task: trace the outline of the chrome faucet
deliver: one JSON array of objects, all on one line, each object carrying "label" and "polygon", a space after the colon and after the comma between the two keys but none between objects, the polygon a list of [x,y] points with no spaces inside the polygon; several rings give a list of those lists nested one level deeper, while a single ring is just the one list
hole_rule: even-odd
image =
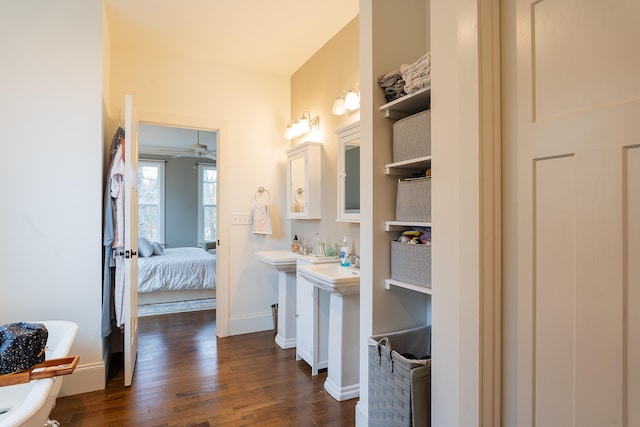
[{"label": "chrome faucet", "polygon": [[354,268],[359,269],[360,267],[360,258],[358,255],[354,254],[351,254],[347,256],[347,260],[351,260],[351,258],[353,258],[355,262],[354,262],[351,264]]}]

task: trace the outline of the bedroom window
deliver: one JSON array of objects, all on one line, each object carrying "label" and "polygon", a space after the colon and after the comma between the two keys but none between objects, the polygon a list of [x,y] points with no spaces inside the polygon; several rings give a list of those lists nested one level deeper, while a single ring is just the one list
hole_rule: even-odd
[{"label": "bedroom window", "polygon": [[164,212],[165,176],[165,161],[159,161],[141,160],[138,164],[139,169],[138,174],[138,235],[152,241],[164,243]]},{"label": "bedroom window", "polygon": [[198,164],[198,171],[199,182],[198,191],[199,208],[198,215],[198,229],[199,241],[203,243],[216,240],[216,189],[217,171],[215,165],[205,164]]}]

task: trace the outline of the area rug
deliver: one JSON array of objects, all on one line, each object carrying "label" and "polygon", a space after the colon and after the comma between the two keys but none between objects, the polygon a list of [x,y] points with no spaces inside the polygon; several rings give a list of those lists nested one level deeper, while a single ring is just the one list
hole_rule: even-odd
[{"label": "area rug", "polygon": [[185,312],[216,309],[216,299],[212,298],[210,299],[203,299],[187,301],[172,302],[153,304],[147,304],[138,306],[138,317],[176,313],[181,312]]}]

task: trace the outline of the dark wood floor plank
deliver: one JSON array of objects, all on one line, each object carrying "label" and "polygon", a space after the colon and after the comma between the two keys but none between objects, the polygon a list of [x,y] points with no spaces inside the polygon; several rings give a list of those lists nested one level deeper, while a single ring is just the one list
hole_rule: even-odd
[{"label": "dark wood floor plank", "polygon": [[121,358],[115,358],[105,390],[60,398],[50,418],[60,421],[63,426],[135,426],[164,427],[183,426],[198,427],[233,426],[355,426],[355,407],[357,399],[341,402],[334,400],[323,388],[326,370],[313,378],[308,365],[302,361],[295,361],[295,349],[284,350],[275,345],[273,332],[269,331],[217,339],[215,333],[215,310],[145,317],[139,319],[139,353],[132,386],[125,389]]}]

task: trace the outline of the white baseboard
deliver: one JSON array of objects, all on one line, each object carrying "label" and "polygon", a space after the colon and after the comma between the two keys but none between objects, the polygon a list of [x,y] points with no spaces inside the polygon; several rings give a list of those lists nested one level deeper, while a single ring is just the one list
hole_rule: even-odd
[{"label": "white baseboard", "polygon": [[368,410],[367,405],[363,404],[363,402],[362,401],[358,401],[356,405],[356,427],[368,427]]},{"label": "white baseboard", "polygon": [[296,338],[284,339],[280,334],[276,334],[275,341],[281,348],[285,349],[292,348],[296,347]]},{"label": "white baseboard", "polygon": [[228,326],[229,335],[238,335],[248,333],[258,332],[268,330],[273,330],[273,321],[271,312],[266,312],[243,316],[232,317],[229,319]]},{"label": "white baseboard", "polygon": [[359,385],[358,383],[346,386],[340,387],[328,377],[325,381],[324,386],[325,390],[335,399],[339,401],[349,400],[354,398],[359,397]]},{"label": "white baseboard", "polygon": [[78,365],[73,374],[62,377],[64,378],[59,396],[62,397],[105,389],[105,367],[104,362],[97,362],[92,364]]}]

